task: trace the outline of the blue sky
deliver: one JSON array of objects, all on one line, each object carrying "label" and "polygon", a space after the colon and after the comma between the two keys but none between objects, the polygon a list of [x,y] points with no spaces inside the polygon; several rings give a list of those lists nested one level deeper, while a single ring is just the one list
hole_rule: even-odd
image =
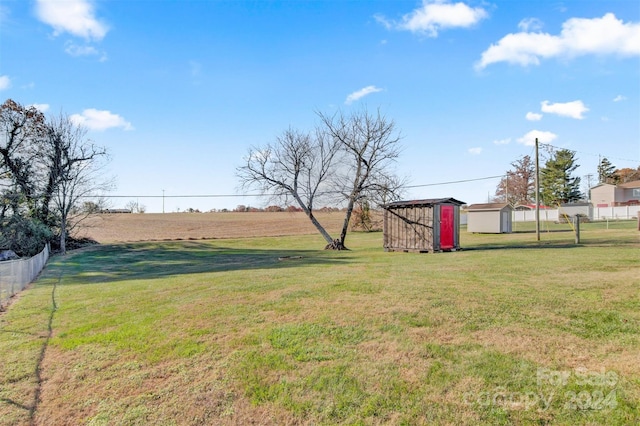
[{"label": "blue sky", "polygon": [[165,211],[234,207],[239,204],[263,206],[263,200],[250,197],[180,198],[175,196],[239,194],[235,171],[250,147],[268,143],[289,126],[309,131],[318,121],[315,111],[330,113],[363,108],[380,110],[396,124],[403,137],[403,153],[397,164],[398,173],[408,177],[411,185],[429,185],[409,189],[407,198],[454,197],[469,203],[484,202],[495,190],[498,178],[443,185],[432,184],[502,175],[518,157],[533,154],[532,139],[577,151],[580,177],[595,173],[599,155],[608,157],[618,168],[640,166],[640,4],[636,1],[454,1],[173,1],[3,0],[0,4],[0,97],[39,107],[48,114],[66,113],[87,128],[90,139],[108,148],[112,159],[104,175],[115,176],[116,184],[112,206],[117,208],[137,199],[150,212],[161,212],[164,192]]}]

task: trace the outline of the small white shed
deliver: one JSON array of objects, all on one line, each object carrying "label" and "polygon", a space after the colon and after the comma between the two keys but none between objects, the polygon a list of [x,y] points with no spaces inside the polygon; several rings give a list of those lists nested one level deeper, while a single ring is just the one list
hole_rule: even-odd
[{"label": "small white shed", "polygon": [[512,233],[512,215],[513,209],[509,203],[487,203],[485,204],[476,204],[470,205],[467,209],[467,231],[474,233]]}]

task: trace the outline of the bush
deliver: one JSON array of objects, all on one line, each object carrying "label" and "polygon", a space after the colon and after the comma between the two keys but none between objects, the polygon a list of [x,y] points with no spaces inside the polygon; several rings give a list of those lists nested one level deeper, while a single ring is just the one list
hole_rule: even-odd
[{"label": "bush", "polygon": [[14,215],[5,220],[0,229],[0,249],[7,249],[12,250],[19,255],[23,257],[28,257],[36,255],[43,249],[44,245],[52,240],[53,234],[51,230],[44,224],[36,220],[31,218]]}]

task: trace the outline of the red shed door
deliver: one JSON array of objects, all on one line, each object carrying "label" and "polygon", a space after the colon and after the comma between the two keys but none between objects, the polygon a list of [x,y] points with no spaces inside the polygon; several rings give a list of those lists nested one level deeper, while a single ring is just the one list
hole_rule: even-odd
[{"label": "red shed door", "polygon": [[440,205],[440,250],[450,250],[454,248],[454,206],[450,205]]}]

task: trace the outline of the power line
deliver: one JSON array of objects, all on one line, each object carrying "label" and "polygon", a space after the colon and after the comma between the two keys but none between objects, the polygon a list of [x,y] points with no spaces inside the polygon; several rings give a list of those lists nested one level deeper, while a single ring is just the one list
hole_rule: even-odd
[{"label": "power line", "polygon": [[636,160],[629,159],[617,157],[612,157],[607,155],[590,153],[573,149],[565,148],[558,147],[547,143],[541,143],[539,144],[557,150],[567,150],[572,152],[590,156],[599,157],[604,157],[610,160],[625,161],[625,162],[640,163],[640,160],[636,159]]},{"label": "power line", "polygon": [[423,187],[436,186],[461,183],[476,181],[487,180],[492,179],[501,178],[505,176],[503,173],[502,175],[498,175],[478,178],[469,179],[454,181],[443,182],[426,184],[416,185],[405,186],[405,188],[416,188]]},{"label": "power line", "polygon": [[242,197],[253,197],[272,196],[277,194],[196,194],[192,195],[104,195],[84,196],[81,197],[85,198],[219,198]]},{"label": "power line", "polygon": [[[282,195],[282,194],[267,193],[265,194],[205,194],[183,195],[107,195],[83,196],[83,198],[148,198],[155,198],[159,199],[166,198],[224,198],[247,197],[264,197]],[[462,180],[441,182],[415,185],[411,185],[405,186],[406,189],[446,185],[478,181],[501,178],[505,176],[504,174],[501,175],[489,176],[477,178],[466,179]],[[327,192],[322,193],[327,195]]]}]

